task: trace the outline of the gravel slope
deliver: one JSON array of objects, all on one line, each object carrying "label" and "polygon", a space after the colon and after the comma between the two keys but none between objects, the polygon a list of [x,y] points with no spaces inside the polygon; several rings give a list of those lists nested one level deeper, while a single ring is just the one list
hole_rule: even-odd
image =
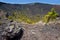
[{"label": "gravel slope", "polygon": [[[52,24],[47,25],[43,25],[40,23],[34,25],[21,23],[16,24],[19,25],[24,29],[24,33],[22,38],[20,39],[23,40],[60,40],[60,23]],[[3,25],[1,25],[0,28],[0,40],[2,40],[1,37],[1,35],[4,30],[4,28],[8,25],[5,24]]]}]

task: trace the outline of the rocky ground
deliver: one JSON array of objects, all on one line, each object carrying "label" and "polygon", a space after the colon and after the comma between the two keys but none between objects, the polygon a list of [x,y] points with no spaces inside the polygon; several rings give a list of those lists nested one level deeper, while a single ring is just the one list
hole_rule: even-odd
[{"label": "rocky ground", "polygon": [[[21,26],[24,30],[24,32],[22,38],[19,40],[60,40],[60,23],[58,23],[52,24],[54,23],[48,24],[44,24],[44,25],[41,23],[33,24],[35,25],[21,23],[17,23],[17,25]],[[0,26],[0,40],[2,40],[1,37],[1,35],[5,28],[5,27],[9,26],[6,24],[4,24]],[[8,24],[10,23],[8,22],[7,22]],[[14,23],[16,23],[15,21]]]},{"label": "rocky ground", "polygon": [[42,24],[38,25],[27,25],[23,28],[25,29],[24,34],[21,40],[60,40],[60,24],[58,23],[59,24],[55,24],[45,25],[40,25]]}]

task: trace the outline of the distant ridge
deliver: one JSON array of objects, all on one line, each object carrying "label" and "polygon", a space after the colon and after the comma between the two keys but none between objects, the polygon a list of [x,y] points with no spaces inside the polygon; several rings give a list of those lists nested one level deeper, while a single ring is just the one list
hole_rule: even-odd
[{"label": "distant ridge", "polygon": [[[25,3],[28,4],[46,4],[48,3],[43,3],[36,2],[32,3]],[[12,4],[12,3],[0,2],[0,4]],[[50,4],[48,5],[52,5],[54,4]],[[20,3],[15,3],[18,4]],[[14,2],[13,4],[15,4]]]},{"label": "distant ridge", "polygon": [[8,3],[0,2],[0,4],[6,4]]},{"label": "distant ridge", "polygon": [[14,13],[12,12],[16,10],[18,11],[18,10],[22,12],[23,10],[24,12],[23,13],[35,15],[38,14],[43,15],[47,13],[47,12],[51,10],[51,8],[55,8],[56,11],[58,11],[56,12],[60,14],[60,5],[54,5],[41,3],[36,3],[38,2],[34,3],[22,4],[13,4],[2,2],[0,2],[0,9],[4,10],[6,12],[12,14],[10,13]]}]

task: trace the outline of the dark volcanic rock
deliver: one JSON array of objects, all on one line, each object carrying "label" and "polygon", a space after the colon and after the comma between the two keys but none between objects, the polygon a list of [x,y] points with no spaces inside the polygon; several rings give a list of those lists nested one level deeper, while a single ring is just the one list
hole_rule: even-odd
[{"label": "dark volcanic rock", "polygon": [[24,31],[22,27],[19,26],[14,23],[13,25],[13,23],[11,24],[5,28],[3,32],[2,33],[2,40],[20,40],[22,38],[23,34]]}]

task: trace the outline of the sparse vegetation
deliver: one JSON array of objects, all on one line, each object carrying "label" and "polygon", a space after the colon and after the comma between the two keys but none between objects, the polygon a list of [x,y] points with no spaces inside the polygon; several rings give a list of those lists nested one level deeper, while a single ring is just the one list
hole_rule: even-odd
[{"label": "sparse vegetation", "polygon": [[[18,11],[15,11],[15,13],[14,11],[12,15],[7,18],[13,20],[14,20],[18,22],[25,22],[29,24],[34,24],[39,21],[41,20],[40,14],[39,14],[32,16],[32,14],[30,18],[27,14],[26,14],[22,12]],[[42,22],[48,23],[50,21],[54,21],[58,15],[53,7],[50,12],[49,12],[44,16],[42,20],[44,21]]]},{"label": "sparse vegetation", "polygon": [[0,22],[0,26],[2,24],[1,20]]},{"label": "sparse vegetation", "polygon": [[8,17],[8,19],[13,20],[20,22],[25,22],[29,24],[33,24],[39,21],[40,19],[40,15],[36,15],[34,16],[30,15],[33,17],[30,17],[27,15],[18,11],[15,11],[15,13],[14,11],[12,15]]}]

